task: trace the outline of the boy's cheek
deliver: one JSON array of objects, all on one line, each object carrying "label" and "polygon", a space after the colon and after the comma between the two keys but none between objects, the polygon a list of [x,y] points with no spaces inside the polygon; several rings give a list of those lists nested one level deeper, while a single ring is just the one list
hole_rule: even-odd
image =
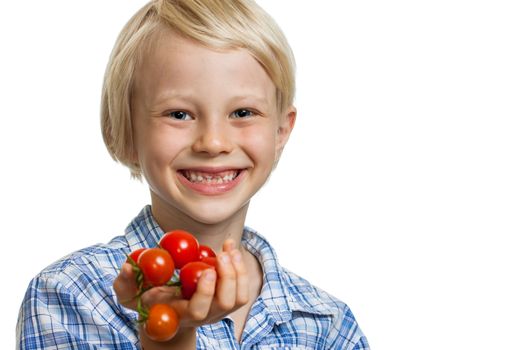
[{"label": "boy's cheek", "polygon": [[181,150],[188,148],[190,144],[187,137],[178,133],[171,132],[168,128],[158,128],[155,130],[137,135],[136,150],[137,153],[140,158],[150,161],[169,161],[173,159],[175,155],[179,154]]},{"label": "boy's cheek", "polygon": [[257,147],[261,147],[266,148],[271,147],[275,144],[276,140],[277,132],[277,125],[253,125],[255,126],[248,127],[241,130],[239,136],[239,143],[247,146],[251,148]]}]

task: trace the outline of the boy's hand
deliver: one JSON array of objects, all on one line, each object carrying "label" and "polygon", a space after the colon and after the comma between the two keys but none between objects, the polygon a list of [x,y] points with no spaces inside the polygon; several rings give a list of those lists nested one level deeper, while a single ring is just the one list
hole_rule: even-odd
[{"label": "boy's hand", "polygon": [[[248,274],[240,251],[234,248],[234,240],[227,240],[223,245],[223,251],[217,255],[217,271],[210,269],[206,270],[198,281],[197,289],[190,300],[184,300],[181,296],[174,294],[174,287],[155,287],[145,292],[142,296],[142,302],[147,308],[154,304],[161,303],[170,304],[176,311],[180,319],[180,327],[179,332],[181,336],[186,332],[183,328],[194,328],[204,324],[215,323],[248,302]],[[122,268],[114,283],[114,289],[121,304],[126,307],[135,310],[137,309],[137,288],[133,271],[130,263],[125,263]],[[174,340],[180,337],[175,336]]]}]

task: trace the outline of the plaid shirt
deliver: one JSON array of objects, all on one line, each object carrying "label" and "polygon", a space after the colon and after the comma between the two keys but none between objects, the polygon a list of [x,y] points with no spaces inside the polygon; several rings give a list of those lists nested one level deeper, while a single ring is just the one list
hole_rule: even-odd
[{"label": "plaid shirt", "polygon": [[[150,206],[146,206],[127,228],[125,235],[116,237],[107,244],[95,245],[73,253],[50,265],[31,281],[22,304],[17,325],[17,349],[105,349],[134,350],[140,348],[135,322],[138,314],[119,305],[112,286],[127,253],[141,247],[155,246],[164,233],[153,218]],[[264,278],[261,293],[253,305],[245,325],[240,345],[235,339],[233,321],[227,317],[219,322],[198,327],[197,349],[355,349],[370,349],[367,342],[348,306],[294,274],[284,269],[278,264],[275,253],[267,241],[253,230],[246,228],[241,243],[257,257],[264,271]]]}]

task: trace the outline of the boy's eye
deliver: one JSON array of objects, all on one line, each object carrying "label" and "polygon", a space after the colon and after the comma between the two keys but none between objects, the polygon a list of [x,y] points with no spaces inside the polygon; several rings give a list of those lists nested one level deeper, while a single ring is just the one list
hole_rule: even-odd
[{"label": "boy's eye", "polygon": [[253,116],[253,112],[249,110],[245,109],[239,109],[233,112],[233,117],[236,118],[245,118]]},{"label": "boy's eye", "polygon": [[178,120],[186,120],[190,119],[190,117],[188,113],[181,111],[173,111],[169,113],[169,117]]}]

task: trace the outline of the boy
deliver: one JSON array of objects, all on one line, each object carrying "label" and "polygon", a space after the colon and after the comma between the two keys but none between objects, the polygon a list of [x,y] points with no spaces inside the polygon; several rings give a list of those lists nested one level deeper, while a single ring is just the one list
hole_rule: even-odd
[{"label": "boy", "polygon": [[[133,177],[147,179],[153,201],[129,225],[124,236],[118,236],[107,244],[92,246],[69,255],[44,270],[31,283],[22,305],[17,328],[17,346],[22,349],[256,349],[368,349],[367,341],[346,305],[280,266],[269,243],[256,232],[244,226],[250,199],[263,185],[277,163],[295,123],[293,56],[284,36],[270,17],[253,2],[246,0],[164,0],[147,3],[126,25],[118,39],[109,62],[104,82],[102,105],[102,129],[105,142],[112,157],[129,167]],[[169,287],[155,287],[142,296],[142,304],[169,303],[180,315],[180,329],[174,338],[165,342],[152,341],[136,323],[136,287],[131,265],[125,262],[126,254],[140,247],[154,247],[164,233],[174,229],[184,229],[194,234],[199,241],[219,252],[216,270],[206,270],[198,282],[197,291],[188,301],[174,295]]]}]

